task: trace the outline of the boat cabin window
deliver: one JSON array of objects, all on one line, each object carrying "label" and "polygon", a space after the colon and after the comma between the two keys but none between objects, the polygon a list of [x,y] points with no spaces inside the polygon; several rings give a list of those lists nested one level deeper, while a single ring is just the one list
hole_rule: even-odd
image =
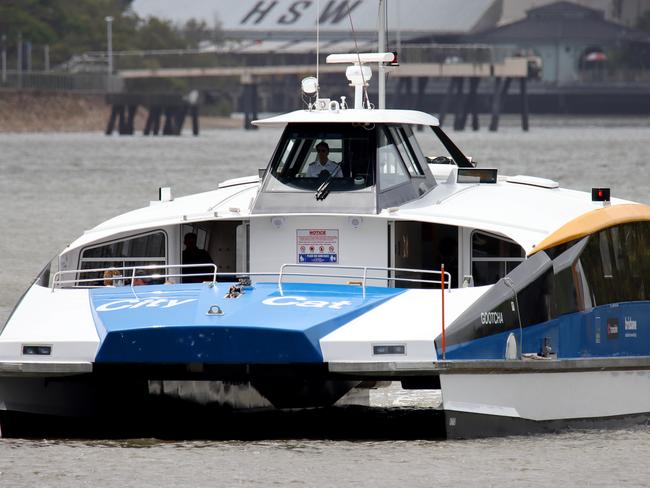
[{"label": "boat cabin window", "polygon": [[424,157],[416,151],[419,147],[416,142],[411,128],[407,126],[394,126],[389,129],[392,138],[405,164],[407,169],[411,176],[425,176],[421,165],[421,161],[424,161]]},{"label": "boat cabin window", "polygon": [[271,166],[272,179],[265,190],[269,191],[315,191],[325,180],[330,180],[329,189],[333,191],[361,190],[374,185],[374,163],[375,129],[347,124],[327,124],[327,126],[311,127],[300,126],[292,130],[288,129],[279,146]]},{"label": "boat cabin window", "polygon": [[525,254],[523,248],[513,241],[500,237],[495,236],[481,231],[474,231],[472,234],[472,252],[471,256],[472,266],[472,274],[474,286],[481,286],[495,283],[515,268],[521,262],[525,259]]},{"label": "boat cabin window", "polygon": [[377,152],[380,192],[400,185],[410,181],[409,175],[397,147],[388,132],[381,131],[379,135]]},{"label": "boat cabin window", "polygon": [[650,222],[632,222],[608,228],[590,236],[587,245],[581,254],[579,262],[583,271],[585,279],[585,294],[589,294],[593,306],[626,301],[642,301],[650,299],[650,251],[647,246],[650,241]]},{"label": "boat cabin window", "polygon": [[[212,278],[214,270],[213,264],[217,265],[218,276],[216,281],[233,281],[237,272],[248,272],[248,229],[246,221],[232,221],[200,222],[182,225],[180,234],[181,264],[206,264],[206,266],[186,267],[180,272],[184,275],[197,275],[195,276],[182,276],[182,283],[196,283],[205,281]],[[188,252],[185,240],[188,234],[196,235],[196,252]]]},{"label": "boat cabin window", "polygon": [[[104,268],[118,268],[147,265],[165,265],[167,261],[167,240],[166,235],[162,230],[150,233],[88,247],[82,250],[80,261],[80,270],[93,270],[98,269],[102,271],[92,271],[80,273],[79,279],[99,279],[95,282],[81,282],[82,286],[101,286],[105,284],[111,285],[111,280],[104,282]],[[123,280],[113,279],[115,285],[124,284]],[[151,270],[149,274],[156,274],[156,270]],[[124,272],[124,276],[128,276],[128,272]]]},{"label": "boat cabin window", "polygon": [[287,125],[266,172],[263,183],[252,210],[253,213],[298,212],[312,211],[317,208],[319,212],[347,212],[351,209],[361,213],[373,213],[414,200],[431,190],[437,184],[408,124],[376,123],[293,123]]}]

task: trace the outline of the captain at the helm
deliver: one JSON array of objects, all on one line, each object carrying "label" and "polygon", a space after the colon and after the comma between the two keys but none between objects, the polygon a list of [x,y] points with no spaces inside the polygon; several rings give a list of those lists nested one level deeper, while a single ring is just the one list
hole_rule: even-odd
[{"label": "captain at the helm", "polygon": [[342,177],[342,172],[341,165],[336,163],[329,159],[329,155],[330,151],[329,146],[326,141],[321,141],[316,145],[317,155],[317,159],[311,163],[309,165],[307,169],[307,177],[314,177],[323,178],[332,177]]},{"label": "captain at the helm", "polygon": [[269,191],[314,191],[327,179],[331,179],[331,189],[337,191],[358,190],[372,186],[374,177],[374,133],[359,127],[341,124],[332,124],[328,127],[315,127],[303,126],[286,132],[272,163],[271,172],[274,178],[270,183]]}]

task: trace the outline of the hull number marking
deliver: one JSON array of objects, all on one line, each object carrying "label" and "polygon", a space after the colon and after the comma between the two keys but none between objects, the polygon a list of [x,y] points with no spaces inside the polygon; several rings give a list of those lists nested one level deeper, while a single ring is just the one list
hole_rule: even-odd
[{"label": "hull number marking", "polygon": [[310,308],[327,308],[336,310],[340,310],[342,307],[352,305],[352,302],[345,300],[332,302],[317,300],[308,300],[307,298],[298,296],[282,296],[280,297],[267,298],[262,303],[266,305],[277,306],[292,306]]},{"label": "hull number marking", "polygon": [[96,312],[107,312],[128,309],[135,309],[143,307],[152,308],[161,308],[165,309],[174,307],[196,301],[196,298],[182,300],[166,298],[150,298],[141,300],[133,298],[135,299],[123,299],[110,302],[101,305],[96,308]]}]

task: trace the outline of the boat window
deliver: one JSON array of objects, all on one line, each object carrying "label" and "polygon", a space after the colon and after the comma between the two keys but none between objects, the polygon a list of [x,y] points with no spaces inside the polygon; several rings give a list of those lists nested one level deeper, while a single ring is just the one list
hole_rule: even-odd
[{"label": "boat window", "polygon": [[184,241],[185,237],[188,233],[193,233],[197,235],[196,244],[197,248],[202,249],[206,249],[209,244],[209,232],[205,223],[195,223],[193,224],[182,224],[180,236],[180,241],[181,249],[184,245]]},{"label": "boat window", "polygon": [[377,150],[378,168],[379,177],[378,177],[380,189],[382,191],[392,188],[407,182],[410,180],[409,176],[396,146],[388,133],[383,131],[378,134],[378,146]]},{"label": "boat window", "polygon": [[521,262],[525,259],[525,254],[523,249],[516,243],[510,240],[479,231],[472,232],[472,275],[475,286],[481,286],[495,283],[511,271]]},{"label": "boat window", "polygon": [[374,127],[353,126],[348,124],[327,124],[317,127],[307,124],[298,126],[294,129],[287,129],[280,143],[271,167],[270,177],[266,182],[265,191],[314,191],[327,179],[332,177],[328,190],[337,191],[362,190],[374,185]]},{"label": "boat window", "polygon": [[590,237],[587,245],[581,255],[580,261],[587,284],[592,296],[593,306],[635,300],[641,301],[650,299],[650,249],[647,244],[650,240],[650,222],[634,222],[605,229]]},{"label": "boat window", "polygon": [[427,129],[425,131],[413,133],[413,138],[417,143],[417,147],[429,162],[436,160],[436,164],[455,164],[452,156],[449,151],[442,142],[432,131]]},{"label": "boat window", "polygon": [[[82,252],[80,262],[80,269],[85,270],[96,269],[117,268],[146,265],[165,265],[167,261],[167,251],[166,235],[162,230],[152,233],[121,239],[95,246],[85,248]],[[79,279],[98,279],[98,282],[87,282],[81,284],[85,286],[101,286],[105,284],[109,285],[112,281],[104,282],[104,271],[93,271],[80,274]],[[125,280],[113,279],[115,285],[125,284]],[[156,274],[156,270],[151,270],[150,274]],[[125,272],[124,276],[129,275]]]},{"label": "boat window", "polygon": [[413,131],[411,126],[403,125],[402,130],[405,136],[406,136],[406,140],[411,149],[412,152],[415,156],[415,160],[418,166],[419,174],[424,174],[423,167],[426,167],[427,162],[423,152]]},{"label": "boat window", "polygon": [[407,169],[411,176],[423,176],[423,172],[407,136],[403,127],[391,127],[390,131],[396,146],[405,164]]}]

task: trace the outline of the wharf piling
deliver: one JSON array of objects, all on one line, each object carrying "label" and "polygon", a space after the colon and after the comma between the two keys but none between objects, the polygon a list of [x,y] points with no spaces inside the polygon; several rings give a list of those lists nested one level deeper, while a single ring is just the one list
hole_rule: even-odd
[{"label": "wharf piling", "polygon": [[109,94],[106,98],[107,104],[111,106],[111,110],[105,133],[110,136],[117,128],[117,133],[121,135],[131,135],[135,134],[134,122],[139,106],[147,109],[147,115],[143,135],[180,135],[188,114],[191,120],[193,136],[199,134],[199,124],[198,93],[194,93],[187,97],[177,94],[139,94],[135,93],[123,94]]}]

